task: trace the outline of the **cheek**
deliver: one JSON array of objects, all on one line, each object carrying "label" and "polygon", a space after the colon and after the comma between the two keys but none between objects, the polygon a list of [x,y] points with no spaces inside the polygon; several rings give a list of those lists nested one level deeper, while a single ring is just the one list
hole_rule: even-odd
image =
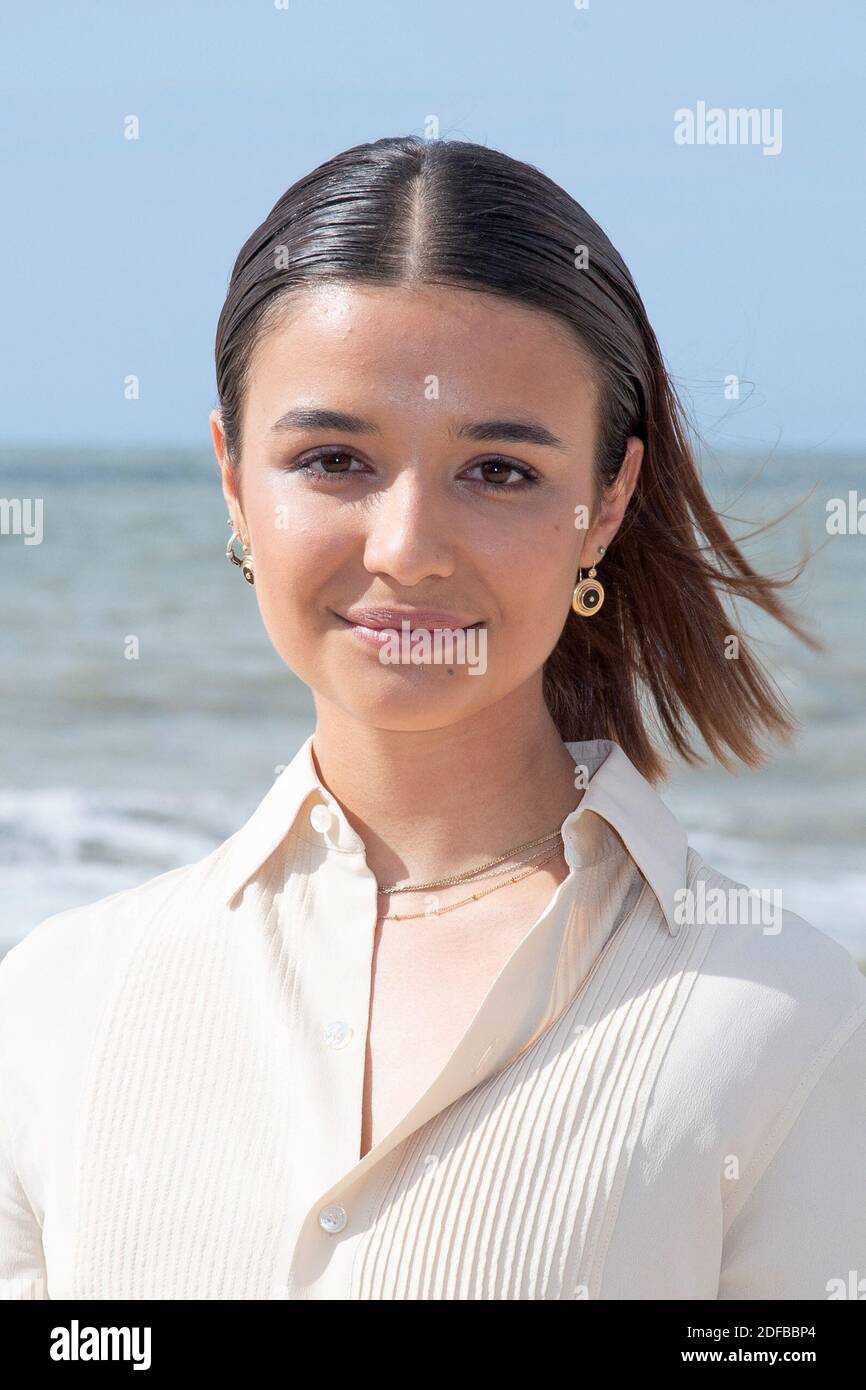
[{"label": "cheek", "polygon": [[284,585],[287,578],[300,578],[315,574],[315,567],[329,544],[329,536],[333,528],[324,526],[321,513],[299,489],[295,490],[287,486],[275,469],[272,474],[267,474],[245,498],[244,512],[249,525],[257,572],[261,568],[265,585],[269,589],[275,584]]},{"label": "cheek", "polygon": [[247,510],[255,572],[255,591],[264,624],[278,651],[285,657],[290,643],[293,655],[326,616],[323,606],[323,582],[337,568],[341,551],[340,538],[304,509],[280,500],[265,498],[263,504]]},{"label": "cheek", "polygon": [[492,577],[505,634],[516,634],[534,653],[537,648],[554,645],[566,620],[576,579],[579,543],[565,526],[557,526],[535,535],[522,546],[510,550],[507,557],[498,558],[488,571]]}]

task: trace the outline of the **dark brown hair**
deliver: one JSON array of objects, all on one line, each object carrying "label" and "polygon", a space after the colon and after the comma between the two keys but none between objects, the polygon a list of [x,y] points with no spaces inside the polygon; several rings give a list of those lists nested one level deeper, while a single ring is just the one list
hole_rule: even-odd
[{"label": "dark brown hair", "polygon": [[639,294],[624,262],[602,229],[568,193],[533,166],[474,143],[405,136],[361,144],[338,154],[291,185],[243,246],[236,260],[216,333],[217,386],[229,459],[239,463],[243,406],[253,350],[292,294],[322,280],[388,285],[438,284],[503,295],[553,315],[566,324],[590,358],[600,391],[597,427],[597,481],[604,488],[615,480],[632,434],[644,442],[644,458],[626,516],[603,561],[604,606],[589,620],[570,613],[544,669],[544,698],[563,740],[615,739],[645,776],[656,781],[665,771],[661,744],[689,762],[704,761],[695,746],[697,733],[719,763],[763,763],[762,734],[788,741],[796,722],[772,679],[741,638],[738,658],[726,657],[725,640],[738,629],[721,598],[748,599],[814,648],[820,647],[777,595],[788,580],[761,575],[751,567],[706,496],[697,467],[688,425]]}]

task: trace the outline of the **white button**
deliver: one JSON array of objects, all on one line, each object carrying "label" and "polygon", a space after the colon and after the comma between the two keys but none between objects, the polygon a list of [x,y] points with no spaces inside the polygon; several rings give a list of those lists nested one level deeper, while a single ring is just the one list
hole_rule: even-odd
[{"label": "white button", "polygon": [[352,1027],[343,1021],[332,1021],[326,1025],[323,1031],[324,1040],[327,1045],[336,1049],[344,1047],[349,1041],[354,1033]]},{"label": "white button", "polygon": [[331,828],[333,820],[333,814],[325,804],[317,803],[312,809],[310,813],[310,823],[314,829],[323,833],[327,831]]},{"label": "white button", "polygon": [[321,1210],[318,1217],[320,1226],[328,1233],[336,1233],[343,1229],[348,1219],[345,1209],[339,1205],[331,1205]]}]

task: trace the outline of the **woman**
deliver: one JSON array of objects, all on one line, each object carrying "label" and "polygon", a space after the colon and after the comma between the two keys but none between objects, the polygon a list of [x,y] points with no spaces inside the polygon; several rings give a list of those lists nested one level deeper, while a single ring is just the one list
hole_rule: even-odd
[{"label": "woman", "polygon": [[[704,864],[655,790],[667,750],[694,762],[699,738],[721,762],[759,763],[761,736],[788,736],[793,720],[722,601],[747,599],[809,641],[769,580],[752,570],[707,501],[647,313],[623,261],[589,214],[539,171],[475,144],[392,138],[345,151],[292,186],[238,254],[216,338],[219,404],[210,421],[233,533],[227,551],[252,587],[274,648],[315,694],[317,725],[248,822],[204,860],[44,922],[2,961],[1,1273],[8,1297],[382,1299],[801,1299],[846,1297],[866,1271],[865,981],[844,949],[789,911],[769,919],[742,888]],[[232,660],[221,634],[214,661]]]}]

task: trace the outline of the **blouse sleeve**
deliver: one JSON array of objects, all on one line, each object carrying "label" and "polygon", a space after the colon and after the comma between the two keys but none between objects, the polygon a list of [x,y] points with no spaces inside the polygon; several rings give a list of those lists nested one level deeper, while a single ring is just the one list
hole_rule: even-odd
[{"label": "blouse sleeve", "polygon": [[40,1225],[24,1191],[13,1160],[11,1143],[5,1123],[0,1115],[0,1300],[47,1299],[48,1295]]},{"label": "blouse sleeve", "polygon": [[811,1083],[806,1078],[793,1098],[786,1117],[787,1130],[742,1207],[734,1215],[724,1239],[718,1299],[819,1300],[866,1298],[866,1019],[861,1008],[859,1024],[842,1039]]},{"label": "blouse sleeve", "polygon": [[15,1136],[19,1128],[14,1118],[24,1103],[30,1081],[20,1073],[28,1049],[20,1031],[20,1011],[23,996],[18,975],[13,966],[23,948],[20,944],[6,953],[0,965],[0,1300],[48,1299],[47,1274],[43,1253],[41,1222],[28,1195],[16,1155]]}]

